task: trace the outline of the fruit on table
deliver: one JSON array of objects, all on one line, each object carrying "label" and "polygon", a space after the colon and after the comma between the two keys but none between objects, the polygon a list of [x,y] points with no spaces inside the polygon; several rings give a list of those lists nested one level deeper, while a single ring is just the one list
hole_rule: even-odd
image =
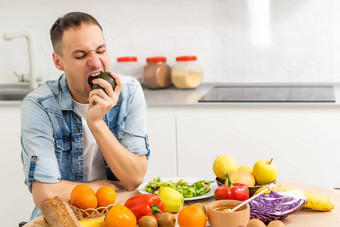
[{"label": "fruit on table", "polygon": [[307,202],[303,207],[309,208],[320,211],[328,211],[333,209],[334,207],[329,198],[320,194],[309,191],[304,191],[304,193],[307,199]]},{"label": "fruit on table", "polygon": [[[241,183],[247,185],[249,187],[253,187],[255,184],[255,178],[253,174],[247,171],[236,171],[238,172],[231,173],[231,182],[234,183]],[[226,179],[225,184],[228,184],[228,179]]]},{"label": "fruit on table", "polygon": [[[328,211],[333,210],[334,206],[329,198],[320,194],[313,192],[304,190],[303,192],[307,199],[307,203],[303,205],[303,207],[308,208],[319,211]],[[275,185],[275,186],[271,191],[281,191],[294,190],[295,188],[290,187],[283,185]],[[257,190],[255,193],[256,194],[267,188],[268,187],[264,186]],[[264,194],[268,194],[270,191],[268,191]]]},{"label": "fruit on table", "polygon": [[253,166],[251,165],[242,165],[244,166],[240,166],[238,169],[238,171],[247,171],[251,173],[253,173]]},{"label": "fruit on table", "polygon": [[224,180],[226,179],[226,174],[227,172],[230,173],[236,172],[238,170],[238,166],[236,162],[231,156],[227,155],[221,155],[214,160],[213,167],[213,171],[216,176],[221,179]]},{"label": "fruit on table", "polygon": [[174,227],[176,223],[176,218],[174,214],[168,212],[164,212],[166,213],[163,213],[159,215],[158,214],[157,221],[158,227]]},{"label": "fruit on table", "polygon": [[136,217],[137,221],[142,217],[147,215],[156,217],[161,213],[164,211],[164,204],[161,200],[159,196],[152,194],[140,194],[132,197],[127,200],[124,205],[132,211]]},{"label": "fruit on table", "polygon": [[266,227],[266,226],[261,220],[253,218],[254,219],[250,219],[247,225],[247,227]]},{"label": "fruit on table", "polygon": [[257,184],[268,184],[276,180],[278,175],[278,169],[274,162],[273,163],[273,159],[269,160],[259,160],[254,164],[253,168],[253,172]]},{"label": "fruit on table", "polygon": [[79,221],[79,223],[81,226],[82,227],[102,227],[102,225],[104,221],[103,219],[85,219],[87,220],[83,220]]},{"label": "fruit on table", "polygon": [[238,200],[243,201],[249,198],[249,190],[247,186],[243,184],[237,183],[232,184],[230,178],[231,178],[229,173],[227,173],[226,176],[227,176],[228,184],[220,186],[215,190],[214,194],[215,200],[230,199],[234,200]]},{"label": "fruit on table", "polygon": [[136,227],[137,223],[136,217],[130,209],[120,204],[116,204],[108,211],[104,220],[102,227],[123,227],[121,226],[128,227]]},{"label": "fruit on table", "polygon": [[[100,78],[105,80],[111,84],[113,90],[114,90],[116,86],[116,82],[114,78],[110,75],[110,72],[104,72],[100,73],[97,77],[98,78]],[[103,88],[98,84],[93,84],[92,86],[92,90],[97,89],[103,89],[105,92],[105,89]],[[89,80],[91,80],[90,84],[92,84],[92,80],[95,78],[90,77]]]},{"label": "fruit on table", "polygon": [[172,188],[168,187],[163,187],[161,188],[160,188],[158,196],[164,204],[164,212],[178,212],[183,206],[184,202],[184,198],[182,194],[176,190]]},{"label": "fruit on table", "polygon": [[203,210],[206,215],[207,215],[207,210],[205,205],[201,203],[196,203],[192,205],[197,206],[199,207]]},{"label": "fruit on table", "polygon": [[285,227],[286,226],[283,222],[278,220],[273,220],[275,221],[271,221],[267,226],[268,227]]},{"label": "fruit on table", "polygon": [[155,217],[153,216],[145,216],[141,217],[138,221],[138,227],[158,227],[157,221]]},{"label": "fruit on table", "polygon": [[103,186],[97,190],[96,195],[98,202],[98,207],[106,207],[110,205],[115,203],[116,199],[116,193],[114,189],[108,186]]},{"label": "fruit on table", "polygon": [[[293,190],[294,188],[279,184],[276,184],[274,188],[265,192],[264,194],[267,194],[271,192],[269,191],[280,191]],[[264,186],[260,188],[254,193],[257,194],[262,191],[266,189],[267,189],[268,186]]]},{"label": "fruit on table", "polygon": [[178,216],[178,223],[180,227],[205,227],[206,225],[207,217],[200,207],[191,205],[191,206],[184,207],[179,213]]},{"label": "fruit on table", "polygon": [[71,193],[71,204],[81,209],[97,208],[98,201],[96,195],[95,191],[90,187],[89,186],[84,184],[80,184],[73,189]]}]

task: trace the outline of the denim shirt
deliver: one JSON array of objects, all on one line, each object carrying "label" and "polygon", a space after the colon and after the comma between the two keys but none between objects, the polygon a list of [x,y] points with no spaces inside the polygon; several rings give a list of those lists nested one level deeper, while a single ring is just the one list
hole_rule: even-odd
[{"label": "denim shirt", "polygon": [[[45,183],[55,183],[61,180],[65,180],[77,182],[84,182],[84,162],[83,145],[82,122],[81,118],[74,109],[73,101],[66,82],[66,78],[63,74],[59,79],[45,82],[38,88],[25,97],[21,106],[21,141],[22,149],[21,156],[25,177],[25,183],[31,192],[31,187],[32,181],[37,181]],[[110,130],[121,144],[130,151],[138,155],[145,155],[148,157],[150,153],[148,138],[146,134],[146,105],[144,95],[141,86],[135,79],[121,76],[124,85],[116,105],[104,116],[104,120]],[[108,180],[118,180],[112,172],[105,162],[107,177]],[[39,209],[35,207],[31,219],[41,214]]]}]

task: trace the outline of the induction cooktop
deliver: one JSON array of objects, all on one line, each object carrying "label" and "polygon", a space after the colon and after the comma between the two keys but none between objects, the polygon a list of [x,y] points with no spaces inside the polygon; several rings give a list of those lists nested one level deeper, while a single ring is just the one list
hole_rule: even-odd
[{"label": "induction cooktop", "polygon": [[213,88],[205,95],[198,100],[198,102],[335,102],[335,98],[334,87],[326,85],[325,86],[320,86],[216,86]]}]

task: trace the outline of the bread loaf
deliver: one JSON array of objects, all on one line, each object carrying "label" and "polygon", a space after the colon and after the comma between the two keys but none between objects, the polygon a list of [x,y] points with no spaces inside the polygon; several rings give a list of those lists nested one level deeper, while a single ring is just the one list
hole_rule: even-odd
[{"label": "bread loaf", "polygon": [[80,225],[77,219],[72,210],[67,203],[67,202],[61,200],[59,197],[55,196],[55,197],[47,199],[44,200],[41,205],[41,210],[44,217],[49,226],[58,227],[80,227]]}]

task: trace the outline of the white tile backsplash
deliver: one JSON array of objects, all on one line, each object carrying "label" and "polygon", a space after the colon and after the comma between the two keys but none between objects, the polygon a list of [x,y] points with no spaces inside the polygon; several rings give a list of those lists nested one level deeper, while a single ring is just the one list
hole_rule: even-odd
[{"label": "white tile backsplash", "polygon": [[[69,1],[63,0],[55,1],[33,0],[29,1],[9,0],[2,0],[0,4],[0,83],[16,82],[13,72],[28,73],[28,62],[27,47],[24,39],[4,41],[1,34],[9,32],[26,31],[31,34],[34,46],[37,74],[45,80],[57,78],[61,73],[54,67],[51,56],[52,50],[49,38],[49,29],[58,17],[70,11],[85,11],[96,17],[103,27],[113,65],[117,56],[136,55],[143,66],[147,56],[166,56],[171,67],[175,64],[175,57],[181,55],[196,55],[204,70],[204,82],[340,82],[340,18],[339,14],[340,4],[337,0],[199,0],[139,0]],[[260,9],[269,11],[261,13]]]}]

